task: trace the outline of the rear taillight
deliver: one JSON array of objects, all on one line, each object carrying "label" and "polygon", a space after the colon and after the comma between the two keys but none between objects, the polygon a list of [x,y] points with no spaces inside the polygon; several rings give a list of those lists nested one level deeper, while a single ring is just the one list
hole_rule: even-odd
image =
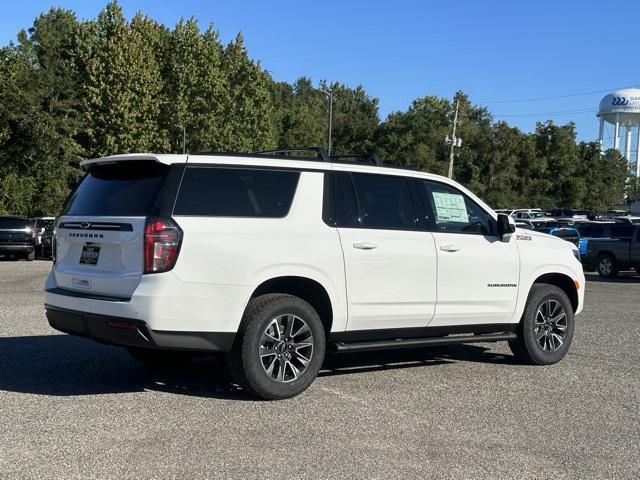
[{"label": "rear taillight", "polygon": [[144,239],[144,273],[157,273],[170,270],[175,264],[178,254],[182,237],[182,232],[179,226],[170,218],[164,218],[150,217],[146,219]]}]

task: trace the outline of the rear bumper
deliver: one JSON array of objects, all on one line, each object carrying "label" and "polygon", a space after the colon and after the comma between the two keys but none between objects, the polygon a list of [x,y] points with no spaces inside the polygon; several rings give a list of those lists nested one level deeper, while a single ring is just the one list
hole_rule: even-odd
[{"label": "rear bumper", "polygon": [[[54,267],[45,284],[45,304],[56,308],[142,321],[153,331],[202,332],[237,332],[243,314],[253,289],[247,286],[204,284],[206,283],[190,283],[179,281],[172,272],[149,275],[143,275],[133,294],[126,298],[114,289],[113,297],[106,295],[94,285],[89,289],[69,289],[57,284]],[[80,276],[92,283],[99,283],[100,271],[94,276]]]},{"label": "rear bumper", "polygon": [[120,317],[63,309],[49,305],[45,305],[47,318],[50,326],[62,332],[92,339],[102,343],[121,346],[206,352],[226,352],[230,350],[235,338],[235,333],[229,332],[192,332],[158,331],[151,330],[144,321]]}]

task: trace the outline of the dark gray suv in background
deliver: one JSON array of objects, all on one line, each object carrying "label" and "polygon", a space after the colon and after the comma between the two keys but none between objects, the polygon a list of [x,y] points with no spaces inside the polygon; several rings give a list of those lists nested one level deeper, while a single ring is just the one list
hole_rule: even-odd
[{"label": "dark gray suv in background", "polygon": [[36,240],[35,231],[31,220],[27,218],[14,216],[0,216],[0,255],[26,259],[28,261],[33,261],[35,257],[35,246]]}]

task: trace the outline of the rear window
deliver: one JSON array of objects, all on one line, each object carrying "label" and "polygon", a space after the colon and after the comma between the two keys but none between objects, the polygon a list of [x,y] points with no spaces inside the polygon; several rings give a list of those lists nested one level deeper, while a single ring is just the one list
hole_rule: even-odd
[{"label": "rear window", "polygon": [[37,219],[35,222],[35,226],[38,228],[45,228],[50,225],[53,225],[54,221],[49,219]]},{"label": "rear window", "polygon": [[632,224],[627,225],[621,224],[623,225],[611,225],[611,237],[621,239],[628,239],[632,238],[634,231],[636,227]]},{"label": "rear window", "polygon": [[580,238],[576,231],[572,230],[567,230],[561,229],[553,232],[553,235],[567,240],[573,240],[578,239]]},{"label": "rear window", "polygon": [[577,227],[582,237],[595,238],[604,238],[606,235],[604,226],[600,225],[591,225],[585,224],[587,225],[581,225]]},{"label": "rear window", "polygon": [[11,218],[4,218],[0,217],[0,229],[24,229],[27,227],[31,226],[31,221],[27,219]]},{"label": "rear window", "polygon": [[251,217],[280,218],[286,216],[290,210],[300,173],[295,171],[281,170],[237,168],[205,167],[187,167],[174,208],[174,215],[216,216],[225,217]]},{"label": "rear window", "polygon": [[82,181],[68,202],[64,214],[69,215],[112,216],[146,216],[153,213],[159,189],[168,170],[167,166],[154,161],[131,161],[114,164],[93,166],[87,175]]}]

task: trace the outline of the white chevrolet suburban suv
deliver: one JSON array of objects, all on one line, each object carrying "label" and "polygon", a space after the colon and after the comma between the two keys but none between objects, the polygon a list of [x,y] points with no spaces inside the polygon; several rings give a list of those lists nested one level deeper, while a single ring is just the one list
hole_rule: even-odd
[{"label": "white chevrolet suburban suv", "polygon": [[585,280],[575,245],[555,237],[516,228],[508,215],[499,215],[464,187],[444,177],[382,164],[376,156],[361,159],[328,157],[322,149],[311,149],[317,157],[297,157],[292,150],[245,154],[201,154],[181,155],[127,154],[85,161],[86,175],[69,198],[56,222],[54,264],[45,286],[46,315],[51,326],[60,331],[127,348],[134,358],[148,365],[180,363],[195,353],[225,353],[234,380],[251,394],[268,399],[290,398],[308,388],[320,370],[326,351],[351,352],[432,345],[506,341],[517,358],[532,365],[557,363],[568,351],[574,331],[574,316],[582,310]]}]

